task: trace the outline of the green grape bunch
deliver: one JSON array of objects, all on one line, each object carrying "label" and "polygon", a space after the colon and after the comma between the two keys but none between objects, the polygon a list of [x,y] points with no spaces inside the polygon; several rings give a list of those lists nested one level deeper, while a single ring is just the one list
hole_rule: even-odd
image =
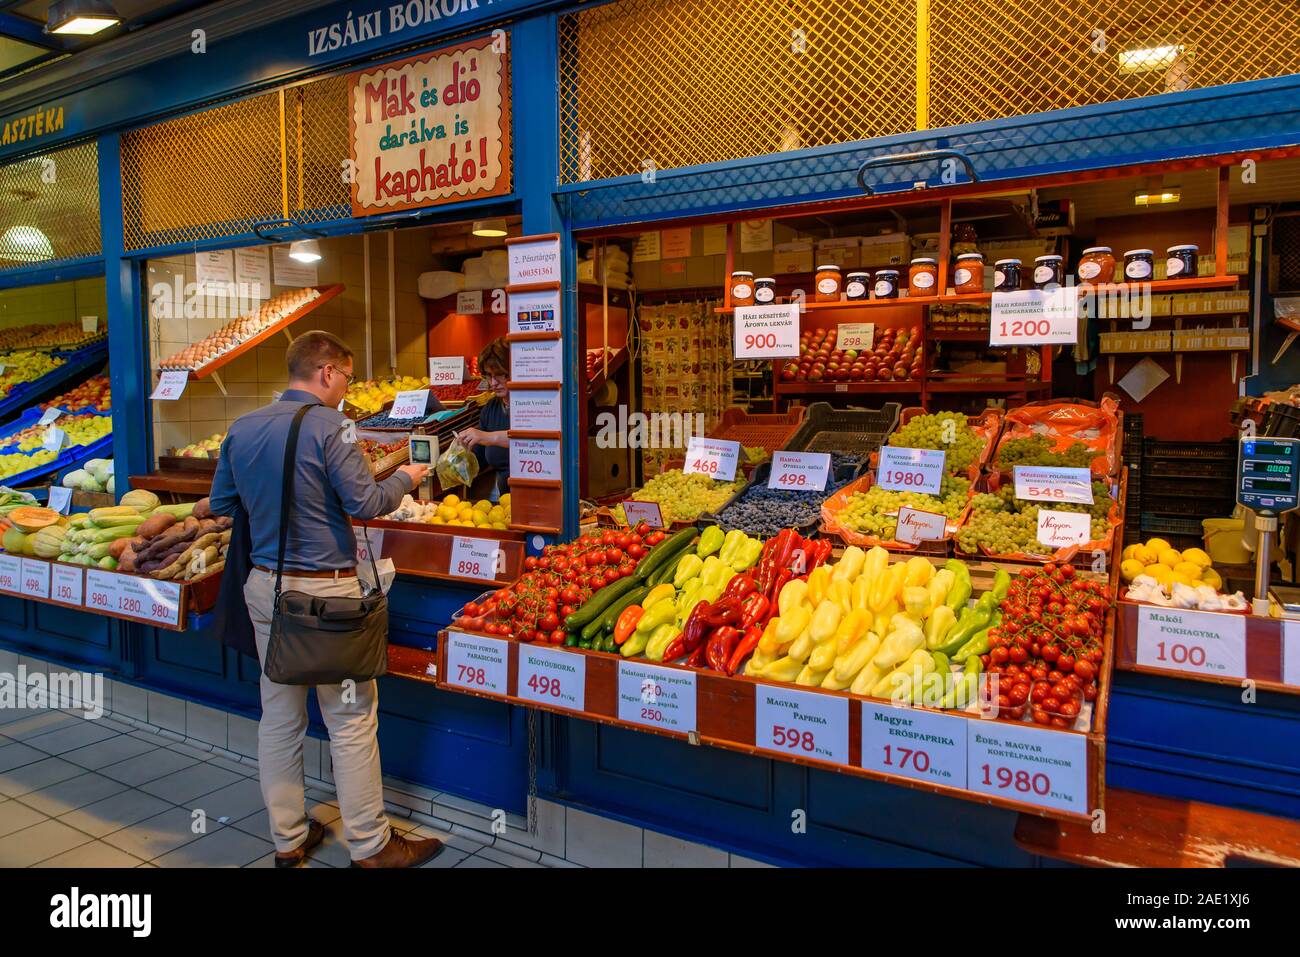
[{"label": "green grape bunch", "polygon": [[1029,437],[1016,438],[1005,441],[997,452],[995,463],[999,468],[1009,469],[1015,466],[1031,466],[1089,468],[1096,453],[1081,442],[1073,442],[1062,452],[1053,451],[1052,444],[1044,435],[1034,435]]},{"label": "green grape bunch", "polygon": [[898,447],[938,450],[946,452],[945,468],[948,473],[964,472],[979,458],[985,443],[984,439],[970,427],[968,417],[963,413],[939,412],[931,414],[918,415],[895,431],[887,440],[888,445]]},{"label": "green grape bunch", "polygon": [[963,553],[979,554],[981,546],[994,554],[1015,554],[1050,555],[1056,550],[1037,541],[1038,516],[1041,509],[1089,514],[1091,540],[1103,541],[1109,529],[1108,514],[1113,501],[1104,482],[1094,481],[1092,485],[1094,501],[1092,505],[1077,503],[1049,503],[1015,498],[1013,484],[1008,483],[993,493],[979,493],[971,497],[971,512],[964,526],[957,531],[956,542]]},{"label": "green grape bunch", "polygon": [[[654,477],[632,496],[634,500],[653,502],[659,505],[664,521],[692,521],[705,512],[715,512],[745,485],[745,481],[721,482],[697,473],[686,476],[680,468],[665,471]],[[620,524],[628,524],[621,504],[614,509],[615,520]]]},{"label": "green grape bunch", "polygon": [[836,522],[848,530],[891,541],[895,538],[898,511],[903,506],[945,515],[951,521],[958,519],[965,507],[971,482],[962,476],[944,475],[938,497],[922,493],[890,491],[875,485],[865,491],[856,491],[849,496],[843,509],[835,515]]}]

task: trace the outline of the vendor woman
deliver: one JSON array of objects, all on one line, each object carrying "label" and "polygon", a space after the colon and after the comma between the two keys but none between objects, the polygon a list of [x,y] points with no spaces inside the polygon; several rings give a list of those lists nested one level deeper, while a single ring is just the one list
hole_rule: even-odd
[{"label": "vendor woman", "polygon": [[493,395],[481,408],[478,428],[469,428],[459,432],[462,443],[476,454],[481,465],[492,467],[497,473],[497,494],[508,492],[509,464],[508,440],[509,418],[508,393],[507,385],[510,363],[509,344],[503,336],[492,341],[478,355],[478,367],[484,383]]}]

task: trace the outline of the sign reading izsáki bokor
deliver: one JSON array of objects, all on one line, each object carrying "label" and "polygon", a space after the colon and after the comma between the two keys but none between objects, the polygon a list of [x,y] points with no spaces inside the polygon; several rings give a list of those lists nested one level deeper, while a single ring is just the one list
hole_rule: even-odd
[{"label": "sign reading izs\u00e1ki bokor", "polygon": [[444,48],[421,56],[360,71],[349,75],[349,98],[353,216],[364,216],[504,194],[511,190],[509,64],[503,41],[489,37]]}]

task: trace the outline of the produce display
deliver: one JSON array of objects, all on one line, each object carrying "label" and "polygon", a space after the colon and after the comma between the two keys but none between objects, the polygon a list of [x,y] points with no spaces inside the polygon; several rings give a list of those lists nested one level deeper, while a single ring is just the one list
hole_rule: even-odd
[{"label": "produce display", "polygon": [[640,522],[634,529],[593,531],[567,544],[546,546],[541,556],[529,556],[524,560],[525,572],[516,583],[493,592],[484,602],[469,602],[455,624],[460,628],[526,642],[564,644],[568,635],[587,626],[593,620],[602,621],[601,615],[622,596],[636,588],[694,539],[695,529],[686,529],[670,538]]},{"label": "produce display", "polygon": [[[53,422],[66,434],[65,447],[78,447],[92,444],[112,432],[112,416],[86,413],[62,416]],[[29,452],[41,449],[50,425],[33,425],[1,440],[0,448]]]},{"label": "produce display", "polygon": [[227,324],[214,333],[159,362],[159,369],[179,369],[198,370],[279,323],[295,312],[319,298],[322,293],[311,287],[284,293],[265,302],[254,311]]},{"label": "produce display", "polygon": [[106,330],[98,330],[85,333],[79,322],[54,324],[36,323],[0,330],[0,350],[37,349],[72,349],[79,348],[106,337]]},{"label": "produce display", "polygon": [[456,410],[442,410],[435,412],[431,412],[421,417],[402,419],[392,417],[386,413],[380,412],[361,420],[357,423],[359,428],[366,429],[400,429],[409,431],[416,427],[442,420],[456,414]]},{"label": "produce display", "polygon": [[405,440],[388,443],[381,443],[365,439],[359,439],[357,443],[361,451],[373,466],[388,456],[407,448],[408,444]]},{"label": "produce display", "polygon": [[831,459],[830,477],[825,490],[813,491],[769,488],[766,479],[748,485],[738,498],[726,506],[717,516],[718,525],[725,530],[739,529],[767,537],[775,536],[781,529],[789,527],[798,528],[816,523],[820,518],[822,502],[849,480],[835,481],[833,477],[838,471],[858,465],[859,459],[834,453]]},{"label": "produce display", "polygon": [[112,459],[97,458],[87,461],[82,468],[68,472],[64,477],[61,484],[65,487],[86,492],[106,492],[112,494],[115,489],[115,477],[110,471],[113,465]]},{"label": "produce display", "polygon": [[111,390],[108,375],[101,374],[92,377],[64,393],[38,406],[42,411],[54,407],[73,412],[85,410],[92,410],[105,413],[111,409]]},{"label": "produce display", "polygon": [[920,378],[924,359],[920,325],[907,328],[876,328],[871,348],[841,350],[837,348],[837,329],[804,330],[801,334],[799,359],[787,360],[781,368],[780,377],[782,382],[881,382],[914,380]]},{"label": "produce display", "polygon": [[440,501],[419,501],[408,495],[404,496],[398,508],[384,517],[387,521],[420,523],[449,526],[489,528],[496,530],[507,530],[511,520],[510,493],[501,494],[498,504],[494,504],[485,499],[475,502],[464,500],[453,494],[449,494]]},{"label": "produce display", "polygon": [[22,507],[37,504],[35,497],[29,493],[17,491],[0,486],[0,531],[7,530],[11,525],[9,515],[14,511]]},{"label": "produce display", "polygon": [[483,392],[483,387],[476,374],[471,381],[467,374],[467,380],[458,385],[431,386],[431,395],[444,404],[457,403],[465,401]]},{"label": "produce display", "polygon": [[1016,465],[1032,465],[1088,467],[1098,476],[1114,475],[1118,466],[1118,440],[1119,432],[1118,403],[1114,396],[1107,395],[1098,403],[1051,400],[1030,403],[1005,413],[1003,433],[994,460],[1001,469]]},{"label": "produce display", "polygon": [[841,534],[845,531],[866,536],[879,542],[892,542],[896,540],[897,518],[900,507],[906,507],[944,515],[951,525],[959,519],[967,503],[971,481],[961,475],[945,474],[940,482],[940,496],[934,496],[917,492],[901,492],[884,489],[876,485],[869,475],[844,490],[847,494],[830,499],[822,512],[827,528]]},{"label": "produce display", "polygon": [[970,418],[963,413],[949,412],[915,415],[891,434],[886,441],[887,445],[906,448],[940,450],[946,452],[945,469],[950,475],[965,471],[978,463],[989,441],[988,437],[972,428]]},{"label": "produce display", "polygon": [[209,437],[183,447],[176,451],[177,457],[210,458],[217,458],[222,443],[225,437],[225,433],[215,433]]},{"label": "produce display", "polygon": [[46,352],[8,352],[0,355],[0,366],[4,367],[0,375],[0,398],[6,397],[15,386],[35,381],[64,365],[65,359],[52,356]]},{"label": "produce display", "polygon": [[31,453],[15,452],[0,454],[0,480],[29,471],[52,462],[58,457],[58,453],[43,448]]},{"label": "produce display", "polygon": [[[692,521],[703,513],[716,511],[744,486],[744,481],[721,482],[699,474],[686,475],[681,469],[668,469],[658,474],[632,495],[632,500],[658,503],[664,522]],[[628,525],[621,503],[614,509],[615,521],[621,525]]]},{"label": "produce display", "polygon": [[1115,505],[1106,483],[1094,479],[1092,485],[1093,505],[1024,500],[1015,498],[1013,484],[1008,482],[993,492],[980,493],[970,497],[970,515],[955,537],[962,553],[971,554],[1049,556],[1058,550],[1037,540],[1039,511],[1045,509],[1091,514],[1090,527],[1092,542],[1105,542],[1110,531],[1110,514]]},{"label": "produce display", "polygon": [[354,382],[348,389],[345,395],[345,402],[364,412],[374,413],[393,401],[399,392],[420,390],[429,387],[429,377],[397,376],[386,380],[369,380]]},{"label": "produce display", "polygon": [[1145,543],[1134,543],[1123,550],[1120,568],[1121,579],[1130,585],[1124,595],[1127,600],[1163,606],[1211,611],[1245,612],[1250,605],[1240,590],[1231,595],[1223,593],[1223,580],[1214,568],[1209,555],[1202,548],[1189,548],[1180,552],[1163,539],[1151,538]]},{"label": "produce display", "polygon": [[147,574],[156,579],[186,581],[222,570],[231,535],[232,520],[224,516],[213,516],[206,497],[191,505],[157,506],[117,551],[118,571]]},{"label": "produce display", "polygon": [[1016,466],[1034,466],[1088,468],[1096,454],[1081,442],[1073,442],[1061,451],[1054,451],[1053,444],[1043,435],[1034,435],[1029,437],[1009,439],[1000,444],[994,459],[994,465],[1003,470],[1008,470]]}]

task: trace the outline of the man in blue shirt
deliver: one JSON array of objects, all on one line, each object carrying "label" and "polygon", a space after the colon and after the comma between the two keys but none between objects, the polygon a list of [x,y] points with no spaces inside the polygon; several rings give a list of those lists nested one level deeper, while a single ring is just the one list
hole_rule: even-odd
[{"label": "man in blue shirt", "polygon": [[[378,484],[356,442],[354,425],[337,409],[354,377],[352,352],[339,338],[320,330],[300,335],[287,349],[289,384],[279,400],[234,421],[223,444],[209,502],[215,514],[233,515],[240,504],[248,515],[254,568],[243,587],[261,661],[265,661],[273,613],[285,448],[293,415],[305,404],[313,406],[303,419],[296,452],[293,505],[284,557],[284,589],[324,596],[361,597],[356,568],[356,541],[349,516],[367,520],[389,513],[425,478],[426,466],[408,464]],[[354,867],[416,867],[441,850],[440,840],[411,841],[392,831],[384,811],[377,729],[377,691],[374,681],[316,686],[317,698],[328,732],[343,829]],[[276,848],[276,866],[297,866],[324,837],[324,826],[305,815],[303,741],[307,727],[307,687],[273,683],[263,673],[260,683],[262,710],[258,741],[259,778]]]}]

